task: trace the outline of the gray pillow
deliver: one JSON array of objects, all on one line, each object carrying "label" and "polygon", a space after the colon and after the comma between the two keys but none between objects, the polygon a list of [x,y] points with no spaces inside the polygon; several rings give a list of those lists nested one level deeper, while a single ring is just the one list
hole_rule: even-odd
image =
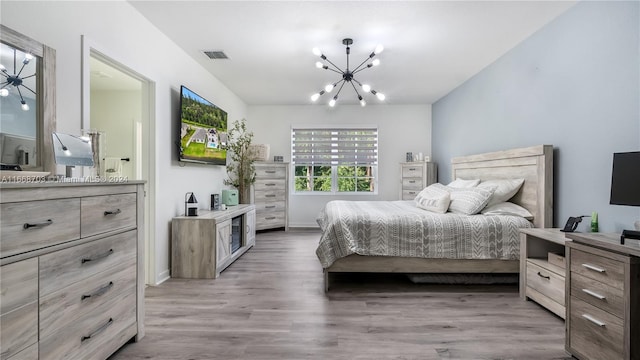
[{"label": "gray pillow", "polygon": [[460,214],[471,215],[476,214],[482,210],[488,203],[495,190],[495,187],[480,188],[474,187],[476,188],[449,188],[451,195],[451,201],[449,207],[449,211]]}]

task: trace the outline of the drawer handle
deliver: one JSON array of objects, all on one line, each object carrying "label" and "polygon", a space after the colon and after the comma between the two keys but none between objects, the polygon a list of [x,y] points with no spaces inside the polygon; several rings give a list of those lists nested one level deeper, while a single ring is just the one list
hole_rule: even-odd
[{"label": "drawer handle", "polygon": [[116,215],[121,213],[122,211],[119,209],[114,210],[116,211],[104,211],[104,216],[112,215]]},{"label": "drawer handle", "polygon": [[274,197],[277,195],[273,194],[269,194],[271,195],[265,195],[265,197]]},{"label": "drawer handle", "polygon": [[265,220],[272,220],[276,219],[276,217],[266,217]]},{"label": "drawer handle", "polygon": [[86,336],[82,336],[81,338],[81,342],[88,340],[97,335],[103,331],[108,327],[113,324],[113,319],[111,318],[109,318],[109,320],[92,333]]},{"label": "drawer handle", "polygon": [[409,183],[414,183],[417,181],[414,180],[410,180]]},{"label": "drawer handle", "polygon": [[550,280],[550,276],[546,276],[541,274],[541,272],[539,272],[536,274],[540,277],[545,278],[545,279]]},{"label": "drawer handle", "polygon": [[274,186],[277,184],[273,183],[269,183],[265,184],[265,186]]},{"label": "drawer handle", "polygon": [[114,253],[114,251],[113,249],[109,249],[108,251],[104,253],[91,258],[82,258],[81,261],[82,264],[93,261],[99,260],[107,257]]},{"label": "drawer handle", "polygon": [[277,172],[274,170],[266,170],[265,173],[271,174],[275,174]]},{"label": "drawer handle", "polygon": [[598,320],[587,314],[582,314],[582,317],[595,324],[601,327],[605,327],[606,325],[605,323]]},{"label": "drawer handle", "polygon": [[112,283],[114,282],[108,282],[110,283],[102,287],[95,292],[91,294],[87,295],[82,295],[81,297],[81,301],[83,301],[88,298],[100,296],[102,295],[112,288],[114,284]]},{"label": "drawer handle", "polygon": [[44,222],[40,223],[24,223],[23,228],[24,229],[43,227],[53,224],[53,220],[49,219]]},{"label": "drawer handle", "polygon": [[273,205],[268,205],[270,206],[265,206],[265,209],[275,208],[277,206]]},{"label": "drawer handle", "polygon": [[606,297],[602,295],[588,289],[582,289],[583,292],[596,298],[600,300],[605,300],[606,298]]},{"label": "drawer handle", "polygon": [[409,171],[416,171],[416,168],[409,168]]},{"label": "drawer handle", "polygon": [[416,194],[416,192],[414,191],[409,191],[408,193],[412,195]]},{"label": "drawer handle", "polygon": [[593,265],[587,264],[582,264],[582,266],[590,270],[595,271],[600,273],[604,273],[606,270],[602,268]]}]

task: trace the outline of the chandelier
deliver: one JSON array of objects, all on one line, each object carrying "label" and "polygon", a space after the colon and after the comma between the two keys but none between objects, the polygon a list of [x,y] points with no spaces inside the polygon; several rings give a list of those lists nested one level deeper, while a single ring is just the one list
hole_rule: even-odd
[{"label": "chandelier", "polygon": [[370,85],[362,83],[355,78],[356,74],[366,69],[379,65],[381,60],[373,58],[384,50],[383,45],[378,45],[372,53],[354,69],[350,70],[349,56],[350,54],[350,46],[353,42],[351,38],[346,38],[341,41],[346,47],[346,70],[343,70],[330,61],[317,47],[312,50],[315,55],[320,57],[323,60],[316,62],[316,67],[334,72],[342,76],[338,81],[326,85],[324,89],[317,93],[311,95],[311,101],[316,102],[324,93],[331,93],[335,88],[339,86],[337,93],[333,96],[329,102],[329,106],[334,107],[338,99],[338,97],[345,84],[349,84],[354,89],[361,106],[366,106],[366,101],[358,90],[358,86],[362,90],[363,94],[370,93],[374,95],[382,102],[386,96],[382,93],[372,89]]},{"label": "chandelier", "polygon": [[29,106],[24,99],[21,91],[20,90],[20,86],[30,91],[35,95],[35,91],[25,85],[23,81],[36,75],[35,73],[25,77],[19,77],[24,69],[29,63],[34,58],[32,54],[26,53],[24,58],[22,61],[22,66],[18,72],[17,69],[17,50],[13,48],[13,74],[9,74],[5,66],[0,63],[0,75],[4,76],[5,81],[1,83],[0,96],[5,97],[9,96],[9,90],[7,86],[14,85],[20,97],[21,106],[22,110],[27,111],[29,110]]}]

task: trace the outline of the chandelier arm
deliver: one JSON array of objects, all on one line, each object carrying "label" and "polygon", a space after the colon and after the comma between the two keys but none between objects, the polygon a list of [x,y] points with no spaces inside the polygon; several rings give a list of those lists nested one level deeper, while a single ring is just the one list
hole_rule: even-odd
[{"label": "chandelier arm", "polygon": [[20,90],[19,86],[16,87],[16,88],[18,91],[21,101],[22,102],[24,102],[24,99]]},{"label": "chandelier arm", "polygon": [[325,70],[329,70],[339,74],[342,75],[343,73],[343,72],[330,68],[327,67]]},{"label": "chandelier arm", "polygon": [[346,82],[347,81],[343,80],[341,81],[341,85],[336,94],[335,97],[337,97],[340,93],[343,87]]},{"label": "chandelier arm", "polygon": [[9,82],[7,81],[0,83],[0,85],[4,85],[1,87],[3,88],[9,85]]},{"label": "chandelier arm", "polygon": [[25,68],[26,64],[24,62],[20,70],[20,71],[14,76],[19,77],[24,68]]},{"label": "chandelier arm", "polygon": [[33,93],[35,96],[36,94],[36,92],[23,84],[20,86],[22,86]]},{"label": "chandelier arm", "polygon": [[22,78],[23,80],[29,78],[36,76],[36,73],[33,74],[29,76],[27,76]]},{"label": "chandelier arm", "polygon": [[2,69],[2,73],[1,71],[0,75],[2,75],[6,77],[10,76],[9,75],[6,69]]},{"label": "chandelier arm", "polygon": [[358,71],[364,70],[365,68],[360,69],[370,58],[371,57],[367,57],[361,64],[352,71],[352,73],[354,73]]},{"label": "chandelier arm", "polygon": [[[355,92],[356,92],[357,96],[360,97],[360,95],[355,86],[353,83],[354,82],[350,82],[352,86],[353,87]],[[354,80],[353,78],[352,80]]]},{"label": "chandelier arm", "polygon": [[336,70],[340,71],[340,74],[344,74],[344,71],[342,70],[336,65],[327,58],[326,59],[326,56],[324,60],[326,61],[334,67],[335,67]]}]

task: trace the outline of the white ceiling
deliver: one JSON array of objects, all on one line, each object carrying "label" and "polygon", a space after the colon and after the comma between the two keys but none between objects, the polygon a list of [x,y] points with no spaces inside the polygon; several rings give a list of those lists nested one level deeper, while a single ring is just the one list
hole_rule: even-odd
[{"label": "white ceiling", "polygon": [[[360,64],[379,42],[386,48],[379,56],[382,65],[360,72],[357,78],[385,94],[389,104],[431,104],[467,80],[573,5],[575,1],[195,1],[128,1],[164,33],[248,104],[254,105],[267,104],[310,104],[309,97],[328,83],[337,81],[340,77],[336,73],[316,68],[314,64],[319,60],[310,50],[318,46],[328,58],[341,68],[347,64],[342,38],[348,37],[354,40],[351,50],[351,63]],[[223,50],[231,60],[211,60],[203,54],[202,50]],[[358,103],[353,89],[344,88],[339,103]],[[370,94],[367,100],[372,103],[378,102]],[[330,99],[325,95],[319,102],[325,102]]]}]

